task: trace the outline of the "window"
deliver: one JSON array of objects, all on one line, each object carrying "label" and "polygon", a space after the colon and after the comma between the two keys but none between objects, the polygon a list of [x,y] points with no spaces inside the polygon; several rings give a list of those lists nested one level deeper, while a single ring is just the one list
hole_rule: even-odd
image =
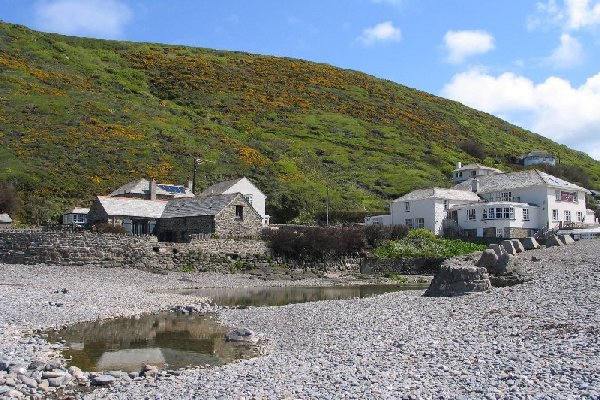
[{"label": "window", "polygon": [[528,208],[523,208],[523,221],[530,221],[529,210]]},{"label": "window", "polygon": [[576,215],[576,221],[579,222],[583,222],[583,213],[581,212],[577,212]]},{"label": "window", "polygon": [[241,205],[237,205],[235,206],[235,210],[236,214],[235,215],[237,219],[243,219],[243,211],[244,207]]},{"label": "window", "polygon": [[497,207],[495,208],[489,208],[483,210],[483,219],[515,219],[514,212],[514,208],[510,207]]},{"label": "window", "polygon": [[500,238],[504,237],[504,228],[498,227],[496,227],[496,237]]},{"label": "window", "polygon": [[552,212],[552,220],[554,221],[558,221],[559,217],[559,213],[558,209],[553,209]]},{"label": "window", "polygon": [[474,171],[471,171],[471,176],[476,176],[476,170],[472,170]]},{"label": "window", "polygon": [[476,220],[476,210],[474,209],[468,209],[467,212],[467,216],[468,220]]},{"label": "window", "polygon": [[82,214],[73,214],[73,221],[74,223],[78,223],[85,224],[86,222],[86,215]]},{"label": "window", "polygon": [[555,190],[555,200],[557,201],[561,201],[561,195],[559,190]]},{"label": "window", "polygon": [[510,201],[512,197],[512,192],[502,192],[500,198],[501,201]]},{"label": "window", "polygon": [[416,218],[415,221],[415,227],[418,228],[424,228],[424,218]]},{"label": "window", "polygon": [[449,207],[449,200],[444,200],[444,210],[447,210]]},{"label": "window", "polygon": [[251,194],[248,194],[244,195],[245,200],[251,205],[252,205],[253,197],[253,195]]},{"label": "window", "polygon": [[567,222],[571,222],[571,211],[569,210],[565,210],[564,213],[565,221]]},{"label": "window", "polygon": [[567,192],[556,190],[555,193],[555,200],[557,201],[568,202],[577,203],[578,199],[577,192]]},{"label": "window", "polygon": [[412,229],[414,227],[413,224],[413,219],[406,219],[405,221],[405,225],[410,229]]},{"label": "window", "polygon": [[403,203],[405,204],[405,210],[406,212],[410,212],[410,203],[408,202]]}]

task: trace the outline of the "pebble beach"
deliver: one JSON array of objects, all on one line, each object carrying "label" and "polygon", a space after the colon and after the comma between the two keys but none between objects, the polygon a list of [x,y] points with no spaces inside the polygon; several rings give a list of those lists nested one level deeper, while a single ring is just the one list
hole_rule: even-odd
[{"label": "pebble beach", "polygon": [[[397,292],[364,299],[340,300],[243,309],[219,309],[218,318],[228,326],[249,328],[260,336],[263,355],[219,367],[186,369],[171,375],[161,375],[148,379],[118,379],[111,385],[82,392],[69,392],[68,396],[84,398],[141,399],[476,399],[600,399],[600,241],[580,241],[573,245],[528,251],[517,256],[519,264],[532,276],[532,280],[520,285],[452,298],[422,298],[423,290]],[[153,290],[198,287],[231,287],[269,285],[322,285],[324,281],[318,278],[274,283],[255,279],[243,274],[173,273],[162,275],[134,270],[0,264],[0,364],[28,366],[33,361],[44,363],[60,357],[60,348],[35,335],[35,331],[84,321],[134,315],[168,309],[178,305],[205,304],[206,299]],[[28,392],[19,380],[5,371],[0,373],[0,397],[38,397],[67,395],[62,392],[41,392],[32,386]]]}]

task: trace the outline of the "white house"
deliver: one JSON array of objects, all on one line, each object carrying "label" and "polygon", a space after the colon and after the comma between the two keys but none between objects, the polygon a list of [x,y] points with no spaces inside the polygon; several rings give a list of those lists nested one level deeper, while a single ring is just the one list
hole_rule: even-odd
[{"label": "white house", "polygon": [[70,225],[83,226],[87,224],[87,216],[90,210],[89,208],[74,208],[69,210],[65,213],[63,215],[62,221],[63,225]]},{"label": "white house", "polygon": [[246,177],[243,177],[232,180],[222,182],[212,185],[201,193],[200,196],[204,196],[218,194],[226,194],[241,193],[249,204],[261,215],[263,227],[269,224],[270,216],[266,214],[265,208],[266,206],[266,195]]},{"label": "white house", "polygon": [[557,229],[563,227],[581,226],[596,222],[589,219],[586,208],[585,199],[586,189],[538,170],[522,171],[488,176],[471,179],[455,186],[458,190],[470,190],[478,194],[485,204],[453,207],[449,215],[466,234],[476,236],[491,236],[514,237],[527,236],[540,229]]},{"label": "white house", "polygon": [[459,183],[475,177],[494,175],[503,173],[501,170],[483,165],[475,163],[469,164],[463,166],[461,162],[458,162],[455,169],[452,172],[452,181],[455,183]]},{"label": "white house", "polygon": [[379,223],[383,225],[403,224],[411,228],[425,228],[440,236],[446,229],[453,229],[464,235],[482,237],[525,237],[543,229],[557,229],[567,227],[583,226],[595,223],[594,219],[586,209],[585,199],[586,189],[543,172],[535,170],[480,176],[463,182],[450,189],[435,188],[416,190],[391,202],[390,216],[377,216],[366,219],[364,223],[371,224]]},{"label": "white house", "polygon": [[526,166],[541,164],[556,165],[556,158],[552,155],[545,151],[535,150],[520,156],[519,159],[520,163]]},{"label": "white house", "polygon": [[13,221],[9,215],[8,213],[0,213],[0,226],[11,226],[13,222]]},{"label": "white house", "polygon": [[155,199],[164,200],[179,198],[194,198],[195,196],[191,190],[191,181],[187,186],[165,183],[157,183],[152,179],[148,180],[143,178],[129,182],[115,190],[108,196],[113,197],[124,197],[146,199],[157,200]]},{"label": "white house", "polygon": [[443,234],[443,221],[446,217],[447,210],[451,207],[456,205],[476,203],[480,201],[479,197],[475,194],[469,191],[439,188],[435,188],[415,190],[391,202],[390,207],[390,215],[386,216],[375,216],[365,220],[365,224],[398,225],[406,225],[410,228],[425,228],[439,235]]}]

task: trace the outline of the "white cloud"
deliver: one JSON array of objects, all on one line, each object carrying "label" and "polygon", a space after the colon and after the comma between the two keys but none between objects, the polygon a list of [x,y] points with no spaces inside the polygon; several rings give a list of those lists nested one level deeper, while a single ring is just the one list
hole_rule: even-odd
[{"label": "white cloud", "polygon": [[388,41],[400,41],[402,36],[399,28],[395,27],[391,21],[387,21],[378,24],[372,27],[364,29],[361,35],[356,39],[361,43],[368,46],[374,44],[375,42]]},{"label": "white cloud", "polygon": [[465,30],[463,31],[449,31],[444,35],[444,40],[448,55],[446,59],[447,62],[456,64],[461,63],[468,57],[473,55],[482,54],[494,49],[494,37],[485,31],[475,30]]},{"label": "white cloud", "polygon": [[125,25],[132,19],[132,13],[128,6],[117,0],[45,0],[37,3],[35,7],[35,20],[36,27],[42,30],[72,35],[80,35],[104,38],[117,38],[121,36]]},{"label": "white cloud", "polygon": [[566,69],[578,66],[583,62],[583,48],[581,44],[577,39],[566,33],[563,33],[560,38],[560,45],[554,50],[552,54],[548,59],[548,60],[553,67],[559,69]]},{"label": "white cloud", "polygon": [[505,73],[498,76],[492,76],[481,70],[471,70],[456,75],[442,90],[441,95],[477,109],[497,115],[558,142],[586,152],[596,159],[600,160],[600,108],[600,73],[590,78],[581,87],[573,87],[569,81],[551,76],[542,83],[536,84],[527,78],[510,73]]},{"label": "white cloud", "polygon": [[403,6],[405,2],[405,0],[370,0],[374,3],[379,4],[386,4],[394,6],[399,8]]},{"label": "white cloud", "polygon": [[600,1],[582,0],[565,0],[559,4],[556,0],[548,0],[546,3],[540,2],[536,4],[537,13],[529,18],[528,26],[531,30],[541,26],[558,26],[565,30],[578,30],[584,28],[593,27],[600,24]]}]

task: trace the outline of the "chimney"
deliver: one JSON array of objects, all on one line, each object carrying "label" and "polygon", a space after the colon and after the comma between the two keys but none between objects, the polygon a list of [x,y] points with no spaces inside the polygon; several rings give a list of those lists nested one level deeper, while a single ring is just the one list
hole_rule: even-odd
[{"label": "chimney", "polygon": [[456,169],[458,169],[462,168],[462,164],[461,162],[457,162],[456,165]]},{"label": "chimney", "polygon": [[156,182],[153,177],[150,179],[149,188],[149,196],[150,200],[156,200],[156,191],[157,189]]},{"label": "chimney", "polygon": [[477,193],[479,190],[479,182],[477,178],[476,178],[471,181],[472,192]]}]

